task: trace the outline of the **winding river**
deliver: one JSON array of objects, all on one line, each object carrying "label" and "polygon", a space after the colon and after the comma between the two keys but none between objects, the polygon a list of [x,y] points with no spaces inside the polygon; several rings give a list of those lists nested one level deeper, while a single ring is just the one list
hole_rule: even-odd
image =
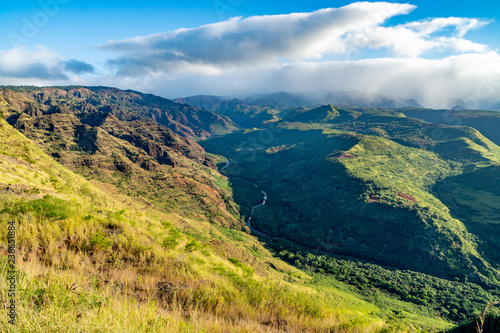
[{"label": "winding river", "polygon": [[[263,201],[260,203],[252,207],[248,218],[246,222],[247,227],[250,229],[251,233],[264,236],[271,237],[273,236],[268,235],[253,228],[251,224],[251,221],[254,210],[260,207],[265,205],[267,200],[268,196],[266,192],[259,188],[263,195]],[[258,189],[258,185],[257,184],[253,184],[257,187]]]},{"label": "winding river", "polygon": [[224,157],[226,160],[226,165],[219,170],[217,171],[219,172],[225,169],[229,166],[229,162],[228,158]]},{"label": "winding river", "polygon": [[[258,188],[261,192],[263,195],[263,201],[258,204],[252,207],[248,218],[246,221],[246,225],[250,230],[252,234],[254,234],[273,238],[275,238],[267,234],[257,230],[252,227],[251,221],[254,210],[260,207],[265,205],[268,198],[268,196],[266,192],[261,189],[260,189],[258,185],[254,183],[254,186]],[[219,170],[218,171],[220,172],[225,169],[229,166],[229,159],[225,157],[226,161],[226,165]]]}]

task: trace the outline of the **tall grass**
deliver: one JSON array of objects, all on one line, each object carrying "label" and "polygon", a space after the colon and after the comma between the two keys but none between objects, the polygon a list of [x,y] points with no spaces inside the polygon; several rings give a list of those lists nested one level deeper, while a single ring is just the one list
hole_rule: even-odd
[{"label": "tall grass", "polygon": [[[376,316],[354,311],[339,311],[339,307],[349,307],[349,302],[332,302],[332,295],[318,292],[311,288],[283,281],[268,268],[264,275],[256,274],[252,266],[259,267],[238,254],[244,251],[228,241],[222,245],[232,256],[227,258],[205,241],[193,250],[186,251],[186,245],[193,242],[191,237],[177,230],[179,244],[169,248],[163,247],[163,238],[177,228],[132,212],[126,213],[98,210],[91,205],[66,202],[63,211],[72,213],[65,218],[51,212],[50,205],[28,204],[23,200],[1,203],[6,209],[0,215],[0,227],[4,227],[9,220],[16,220],[18,236],[18,324],[14,328],[8,324],[5,311],[0,314],[0,326],[3,331],[14,332],[273,332],[380,332],[384,329],[391,329],[391,324]],[[1,259],[0,270],[5,272],[6,260]],[[1,279],[0,290],[6,290],[6,281]],[[51,209],[61,211],[60,205]],[[408,329],[408,324],[397,323]]]}]

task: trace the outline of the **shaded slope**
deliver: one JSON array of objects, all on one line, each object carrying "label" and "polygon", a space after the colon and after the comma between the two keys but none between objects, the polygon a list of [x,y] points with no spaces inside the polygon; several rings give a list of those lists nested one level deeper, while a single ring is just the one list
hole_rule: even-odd
[{"label": "shaded slope", "polygon": [[482,168],[453,177],[447,178],[437,183],[432,189],[436,194],[450,210],[453,215],[462,221],[470,232],[477,236],[479,240],[479,250],[483,256],[493,262],[499,267],[500,259],[500,247],[497,240],[500,233],[500,162],[499,165]]},{"label": "shaded slope", "polygon": [[241,99],[236,98],[225,100],[221,97],[211,96],[205,96],[201,95],[184,98],[175,99],[176,102],[183,103],[198,107],[203,107],[208,110],[214,111],[229,118],[241,127],[246,128],[257,127],[265,123],[273,121],[277,121],[283,112],[282,108],[274,108],[271,106],[263,106],[251,105]]},{"label": "shaded slope", "polygon": [[331,105],[325,105],[317,108],[300,113],[294,115],[293,121],[298,122],[311,122],[315,123],[332,122],[336,118],[340,116],[340,113]]},{"label": "shaded slope", "polygon": [[222,97],[207,95],[196,95],[198,96],[193,96],[181,98],[178,98],[174,99],[174,102],[182,104],[188,104],[195,107],[202,108],[208,110],[214,111],[214,107],[224,99]]}]

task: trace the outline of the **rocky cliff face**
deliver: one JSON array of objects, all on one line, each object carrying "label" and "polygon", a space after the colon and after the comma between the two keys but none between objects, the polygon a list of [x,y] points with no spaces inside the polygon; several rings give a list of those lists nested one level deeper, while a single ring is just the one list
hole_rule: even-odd
[{"label": "rocky cliff face", "polygon": [[[208,130],[218,127],[228,131],[227,124],[233,124],[208,111],[180,105],[163,99],[114,89],[102,88],[31,88],[24,91],[0,90],[0,109],[8,122],[58,160],[62,164],[92,180],[111,184],[132,196],[141,196],[167,210],[182,211],[220,224],[239,226],[237,208],[225,192],[213,185],[219,176],[212,159],[206,156],[204,149],[192,138],[201,138],[214,134]],[[191,132],[182,129],[194,119],[198,120],[198,126],[194,124]],[[150,107],[163,101],[163,106],[156,108]],[[175,132],[170,127],[178,130],[183,136]]]}]

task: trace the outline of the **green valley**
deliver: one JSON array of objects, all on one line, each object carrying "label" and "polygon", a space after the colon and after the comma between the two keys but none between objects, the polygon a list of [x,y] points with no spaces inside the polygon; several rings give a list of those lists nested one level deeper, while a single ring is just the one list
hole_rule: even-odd
[{"label": "green valley", "polygon": [[[461,302],[450,307],[450,298],[456,298],[453,286],[447,291],[434,289],[432,297],[412,295],[407,281],[401,285],[390,283],[390,276],[408,270],[427,274],[429,281],[418,285],[423,290],[435,284],[432,276],[465,283],[473,282],[485,299],[498,297],[497,249],[493,244],[498,216],[496,191],[500,161],[499,147],[474,128],[440,125],[406,117],[400,110],[360,108],[347,109],[324,106],[316,109],[302,111],[290,115],[277,124],[211,139],[202,143],[207,150],[228,157],[232,164],[224,171],[233,179],[240,178],[256,184],[269,194],[268,205],[258,210],[251,220],[256,229],[303,247],[302,251],[291,251],[285,246],[278,247],[286,260],[334,276],[340,273],[332,269],[325,254],[332,254],[338,258],[352,257],[390,267],[393,272],[384,281],[382,272],[369,272],[362,268],[348,270],[355,278],[353,284],[371,287],[374,279],[379,287],[404,299],[427,303],[437,301],[435,305],[441,314],[455,321],[470,319],[481,307],[477,292],[473,292]],[[319,262],[312,257],[305,261],[307,251],[322,258]],[[418,278],[411,273],[410,281]],[[497,113],[489,112],[494,119]]]}]

